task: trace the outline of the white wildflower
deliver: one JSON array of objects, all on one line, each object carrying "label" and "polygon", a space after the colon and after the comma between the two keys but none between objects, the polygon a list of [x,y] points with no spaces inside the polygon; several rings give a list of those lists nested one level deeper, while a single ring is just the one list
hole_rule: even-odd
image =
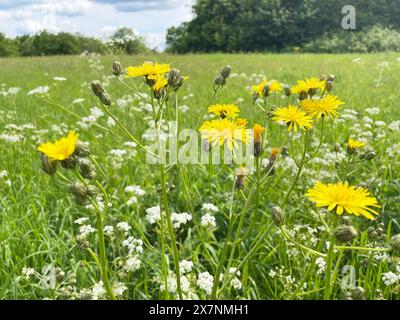
[{"label": "white wildflower", "polygon": [[197,283],[198,287],[206,291],[207,294],[210,295],[212,290],[214,279],[214,277],[208,272],[203,272],[198,275]]},{"label": "white wildflower", "polygon": [[210,229],[216,228],[216,221],[215,217],[211,215],[208,213],[207,213],[201,217],[201,224],[203,227],[212,228]]}]

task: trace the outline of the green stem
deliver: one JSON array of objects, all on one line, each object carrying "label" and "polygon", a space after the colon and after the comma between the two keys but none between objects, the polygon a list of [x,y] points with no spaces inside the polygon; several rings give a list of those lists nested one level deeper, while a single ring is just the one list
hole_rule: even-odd
[{"label": "green stem", "polygon": [[285,207],[289,199],[289,198],[295,187],[302,172],[305,162],[308,146],[308,131],[306,131],[305,136],[305,140],[303,152],[302,157],[297,173],[293,182],[290,188],[285,197],[281,206],[282,210]]},{"label": "green stem", "polygon": [[391,248],[371,248],[365,247],[347,246],[335,246],[335,249],[340,250],[351,250],[362,251],[379,252],[387,252],[391,251]]},{"label": "green stem", "polygon": [[280,227],[282,234],[286,239],[296,245],[300,248],[310,253],[311,254],[319,256],[325,258],[326,256],[327,255],[322,253],[305,246],[299,243],[290,237],[290,236],[283,227]]}]

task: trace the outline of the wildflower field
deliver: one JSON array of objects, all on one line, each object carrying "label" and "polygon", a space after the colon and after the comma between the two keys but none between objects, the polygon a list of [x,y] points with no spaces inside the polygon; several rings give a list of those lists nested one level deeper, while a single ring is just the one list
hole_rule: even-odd
[{"label": "wildflower field", "polygon": [[0,299],[363,299],[398,299],[400,295],[400,173],[400,111],[399,107],[400,57],[398,53],[363,55],[244,55],[126,56],[118,58],[89,55],[65,57],[0,59]]}]

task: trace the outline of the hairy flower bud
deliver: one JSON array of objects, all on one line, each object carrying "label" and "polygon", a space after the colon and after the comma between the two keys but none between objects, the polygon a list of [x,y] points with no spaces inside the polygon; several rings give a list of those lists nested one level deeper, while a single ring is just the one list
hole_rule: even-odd
[{"label": "hairy flower bud", "polygon": [[112,67],[112,73],[116,76],[118,77],[119,76],[122,74],[122,67],[120,62],[118,61],[114,61]]},{"label": "hairy flower bud", "polygon": [[370,152],[366,152],[364,155],[364,159],[368,161],[369,161],[373,160],[376,156],[376,153],[373,151],[368,151]]},{"label": "hairy flower bud", "polygon": [[224,79],[226,79],[230,76],[231,72],[231,66],[227,65],[225,66],[224,66],[220,73]]},{"label": "hairy flower bud", "polygon": [[226,80],[222,75],[218,75],[215,80],[214,83],[217,86],[224,86],[226,84]]},{"label": "hairy flower bud", "polygon": [[353,240],[357,237],[357,231],[353,226],[345,225],[341,225],[336,228],[334,232],[334,235],[337,241],[342,242],[349,242]]},{"label": "hairy flower bud", "polygon": [[392,250],[396,251],[400,251],[400,234],[398,234],[396,235],[391,238],[390,245]]},{"label": "hairy flower bud", "polygon": [[239,168],[236,174],[235,188],[240,190],[244,188],[244,183],[245,177],[248,173],[248,172],[247,168],[243,167]]},{"label": "hairy flower bud", "polygon": [[281,226],[284,224],[285,220],[285,216],[283,210],[278,206],[273,206],[271,209],[271,217],[273,221],[277,226]]},{"label": "hairy flower bud", "polygon": [[62,167],[65,169],[71,170],[75,168],[77,163],[77,157],[75,155],[71,155],[68,159],[62,160],[61,163]]},{"label": "hairy flower bud", "polygon": [[287,97],[290,97],[292,93],[291,90],[290,86],[288,85],[284,85],[284,92]]},{"label": "hairy flower bud", "polygon": [[325,88],[326,91],[331,92],[332,92],[333,88],[334,88],[334,84],[333,81],[326,81]]},{"label": "hairy flower bud", "polygon": [[99,191],[98,188],[92,185],[88,185],[87,188],[87,193],[86,191],[87,196],[92,197],[98,194]]},{"label": "hairy flower bud", "polygon": [[53,175],[56,173],[59,163],[56,161],[51,160],[48,156],[43,153],[41,153],[42,170],[47,174],[52,175]]},{"label": "hairy flower bud", "polygon": [[78,140],[75,146],[74,156],[75,155],[78,157],[84,158],[89,156],[90,155],[90,151],[89,148],[88,143]]},{"label": "hairy flower bud", "polygon": [[180,71],[177,69],[172,69],[168,74],[168,85],[174,88],[181,82],[181,78]]},{"label": "hairy flower bud", "polygon": [[95,168],[91,162],[86,158],[79,158],[78,161],[78,165],[79,171],[83,178],[91,180],[95,177],[97,173]]},{"label": "hairy flower bud", "polygon": [[353,289],[351,293],[351,298],[354,300],[365,300],[365,289],[361,287],[357,287]]},{"label": "hairy flower bud", "polygon": [[110,106],[111,104],[111,99],[110,95],[106,92],[104,92],[99,96],[101,97],[99,97],[102,104],[106,106]]},{"label": "hairy flower bud", "polygon": [[86,199],[87,193],[87,189],[86,185],[78,181],[74,181],[70,186],[70,189],[72,193],[75,197],[76,202],[80,205],[84,203]]},{"label": "hairy flower bud", "polygon": [[268,97],[270,92],[270,87],[269,85],[265,85],[264,89],[263,90],[263,95],[264,97]]},{"label": "hairy flower bud", "polygon": [[86,250],[90,245],[87,239],[85,234],[78,234],[75,239],[77,243],[77,244],[82,250]]},{"label": "hairy flower bud", "polygon": [[327,81],[329,81],[333,82],[335,79],[335,75],[331,74],[330,73],[327,77]]},{"label": "hairy flower bud", "polygon": [[91,82],[91,86],[93,94],[99,97],[105,92],[105,90],[100,82],[101,81],[95,80]]}]

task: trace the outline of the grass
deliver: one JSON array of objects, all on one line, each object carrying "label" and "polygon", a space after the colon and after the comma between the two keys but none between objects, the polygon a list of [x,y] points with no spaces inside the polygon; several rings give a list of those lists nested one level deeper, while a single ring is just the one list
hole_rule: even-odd
[{"label": "grass", "polygon": [[[137,146],[133,155],[124,155],[119,167],[117,159],[108,152],[113,149],[130,149],[123,143],[130,140],[117,126],[108,127],[107,116],[102,116],[87,130],[80,129],[76,123],[89,114],[93,106],[102,107],[90,90],[90,82],[96,79],[109,84],[107,88],[114,103],[110,109],[140,141],[151,117],[137,97],[129,99],[130,91],[111,76],[112,57],[75,57],[17,58],[0,60],[0,84],[4,84],[3,91],[11,87],[22,88],[17,95],[0,96],[0,142],[1,149],[0,171],[7,170],[7,177],[0,178],[0,299],[82,298],[100,279],[98,268],[88,252],[79,248],[75,239],[80,227],[73,221],[82,217],[88,217],[87,225],[96,226],[96,213],[75,204],[67,183],[43,173],[37,148],[38,143],[59,138],[71,129],[78,129],[81,139],[90,143],[91,153],[104,172],[99,178],[106,190],[111,204],[105,224],[115,226],[120,222],[127,222],[131,228],[128,232],[119,231],[106,238],[106,250],[109,262],[111,282],[125,284],[124,299],[178,298],[177,293],[159,290],[168,276],[173,282],[174,258],[170,237],[159,224],[155,228],[146,222],[146,209],[158,205],[163,189],[171,212],[189,212],[194,217],[192,221],[175,231],[179,258],[193,261],[193,270],[186,275],[192,293],[205,300],[211,296],[196,284],[198,274],[205,272],[215,275],[225,246],[226,259],[221,271],[224,277],[215,292],[217,298],[244,299],[340,299],[356,295],[359,286],[364,289],[363,297],[369,299],[398,299],[400,280],[394,285],[385,285],[382,275],[391,271],[400,278],[398,254],[351,250],[337,250],[326,244],[335,242],[323,228],[315,208],[304,195],[317,179],[332,183],[347,173],[347,180],[354,185],[365,183],[381,205],[380,214],[375,221],[351,216],[351,222],[359,232],[353,246],[387,247],[391,236],[400,232],[399,217],[399,132],[388,128],[389,124],[400,117],[399,103],[400,63],[397,52],[365,55],[236,55],[136,56],[119,58],[123,66],[139,64],[147,60],[170,63],[190,78],[179,92],[179,106],[187,105],[189,111],[180,115],[180,128],[194,128],[213,92],[212,85],[215,77],[224,65],[230,64],[234,74],[214,100],[219,103],[237,103],[250,124],[267,121],[263,112],[253,105],[249,87],[265,77],[291,84],[302,78],[324,74],[336,74],[335,92],[346,104],[343,108],[358,111],[357,116],[326,124],[325,139],[317,159],[307,164],[284,209],[286,220],[283,231],[276,227],[270,217],[270,206],[281,204],[296,174],[296,169],[280,157],[282,163],[262,186],[252,191],[254,177],[249,177],[242,192],[236,191],[232,202],[233,169],[228,166],[184,165],[167,170],[165,189],[156,166],[147,164],[143,151]],[[368,140],[368,145],[378,156],[371,161],[364,161],[355,172],[353,165],[335,165],[334,152],[335,144],[340,144],[342,151],[349,136]],[[279,124],[269,126],[265,159],[270,148],[287,146],[300,159],[303,144],[298,138],[290,147],[290,135]],[[139,270],[128,272],[123,268],[130,256],[122,241],[129,236],[143,240],[143,253],[138,253],[141,263]],[[217,230],[211,231],[200,226],[203,203],[212,203],[220,208],[216,214]],[[299,244],[327,254],[325,269],[320,266],[321,260],[284,237],[285,232]],[[138,203],[127,205],[130,195],[123,190],[130,185],[139,185],[147,194],[137,197]],[[228,274],[228,267],[239,267],[242,288],[238,290],[230,283],[236,276]],[[28,91],[45,85],[50,87],[48,97],[28,96]],[[328,212],[325,216],[328,225],[333,229],[345,220]],[[267,101],[268,106],[287,103],[283,98],[270,96]],[[88,238],[91,248],[97,253],[97,233],[91,233]],[[134,85],[142,92],[148,92],[141,80],[128,80],[129,85]],[[23,275],[22,268],[33,268],[36,272],[30,277]],[[115,103],[119,98],[128,101],[127,106],[119,108]],[[380,113],[372,116],[365,109],[379,107]],[[20,137],[18,142],[8,142],[3,135]],[[224,244],[228,230],[232,232],[232,243]],[[53,77],[65,77],[67,81],[55,82]],[[390,63],[388,69],[378,65],[383,61]],[[74,178],[72,172],[63,172],[69,180]],[[318,128],[311,138],[318,143]],[[72,104],[76,98],[86,99],[82,103]],[[372,231],[380,234],[379,240],[370,235]],[[230,230],[230,222],[237,227]],[[352,115],[348,110],[341,114]]]}]

